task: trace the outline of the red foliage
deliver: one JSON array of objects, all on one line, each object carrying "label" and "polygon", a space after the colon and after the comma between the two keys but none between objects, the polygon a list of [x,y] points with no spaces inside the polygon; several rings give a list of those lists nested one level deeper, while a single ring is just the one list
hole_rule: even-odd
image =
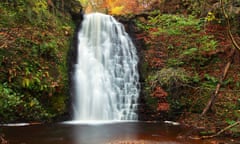
[{"label": "red foliage", "polygon": [[147,36],[143,33],[139,33],[141,34],[136,34],[136,39],[138,40],[140,40],[145,39],[143,38]]},{"label": "red foliage", "polygon": [[159,98],[164,98],[168,95],[167,92],[166,92],[159,86],[158,85],[155,89],[155,90],[151,95],[151,96]]},{"label": "red foliage", "polygon": [[[228,58],[230,54],[230,52],[232,48],[232,43],[228,36],[227,35],[227,28],[224,26],[217,24],[209,24],[207,25],[205,30],[206,34],[213,35],[214,35],[214,39],[216,39],[219,43],[219,44],[216,50],[210,51],[203,53],[202,54],[206,56],[209,56],[217,54],[221,54],[224,59]],[[233,36],[236,37],[238,36]]]},{"label": "red foliage", "polygon": [[158,98],[158,102],[157,111],[168,111],[169,109],[169,105],[166,98],[168,96],[167,92],[163,90],[160,86],[157,86],[154,91],[151,95],[152,96]]},{"label": "red foliage", "polygon": [[145,61],[147,61],[150,67],[154,69],[159,69],[164,66],[164,58],[162,58],[166,55],[159,49],[161,48],[154,48],[156,49],[150,48],[152,49],[148,49],[145,53],[146,53],[145,57]]},{"label": "red foliage", "polygon": [[158,105],[157,110],[160,111],[168,111],[170,107],[168,103],[158,103]]},{"label": "red foliage", "polygon": [[164,65],[163,61],[159,58],[154,57],[154,58],[151,59],[149,63],[151,67],[158,68],[163,66]]}]

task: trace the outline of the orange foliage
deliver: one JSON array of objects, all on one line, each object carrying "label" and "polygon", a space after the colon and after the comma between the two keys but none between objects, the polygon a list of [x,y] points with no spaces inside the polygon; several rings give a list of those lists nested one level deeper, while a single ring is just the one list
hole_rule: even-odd
[{"label": "orange foliage", "polygon": [[109,13],[115,15],[130,13],[135,12],[135,11],[137,8],[137,1],[135,0],[126,0],[122,1],[116,0],[106,0],[105,4],[105,8],[107,8]]},{"label": "orange foliage", "polygon": [[165,98],[168,94],[159,86],[158,85],[155,89],[155,90],[151,95],[151,96],[161,98]]},{"label": "orange foliage", "polygon": [[165,55],[164,53],[159,50],[160,49],[154,48],[156,49],[152,49],[146,50],[145,62],[146,61],[147,61],[150,67],[156,69],[156,68],[160,68],[164,66],[164,62],[163,58]]},{"label": "orange foliage", "polygon": [[157,110],[160,111],[168,111],[169,109],[169,104],[167,103],[158,103],[158,107]]},{"label": "orange foliage", "polygon": [[153,90],[155,91],[151,94],[151,96],[158,98],[158,103],[157,110],[160,111],[168,111],[169,109],[169,105],[166,98],[168,95],[168,93],[159,86],[155,86],[157,87]]},{"label": "orange foliage", "polygon": [[85,12],[88,13],[97,11],[99,12],[108,13],[114,15],[126,14],[133,13],[139,13],[143,8],[143,4],[138,4],[140,3],[142,3],[138,1],[140,0],[88,0],[88,2],[86,6],[85,7]]}]

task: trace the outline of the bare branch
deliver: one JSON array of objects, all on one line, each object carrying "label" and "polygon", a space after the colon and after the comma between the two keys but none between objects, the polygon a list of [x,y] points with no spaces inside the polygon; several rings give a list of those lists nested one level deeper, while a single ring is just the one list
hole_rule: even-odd
[{"label": "bare branch", "polygon": [[226,127],[215,134],[214,135],[206,136],[202,136],[201,139],[205,139],[212,138],[218,136],[222,133],[229,129],[230,129],[240,124],[240,121],[238,121]]}]

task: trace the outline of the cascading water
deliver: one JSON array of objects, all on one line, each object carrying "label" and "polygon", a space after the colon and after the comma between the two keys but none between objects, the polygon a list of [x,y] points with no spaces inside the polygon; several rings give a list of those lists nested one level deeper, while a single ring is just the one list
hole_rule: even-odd
[{"label": "cascading water", "polygon": [[137,69],[138,58],[136,53],[136,49],[121,23],[118,22],[111,16],[99,13],[92,13],[84,16],[81,29],[78,34],[79,43],[78,44],[77,64],[75,65],[73,78],[75,87],[74,113],[74,120],[80,121],[99,120],[137,120],[137,101],[139,93],[139,75]]}]

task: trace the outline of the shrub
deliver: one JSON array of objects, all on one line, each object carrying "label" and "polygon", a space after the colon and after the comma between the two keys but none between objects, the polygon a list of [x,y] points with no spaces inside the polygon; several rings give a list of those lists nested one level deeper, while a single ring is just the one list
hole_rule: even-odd
[{"label": "shrub", "polygon": [[16,92],[10,88],[8,87],[7,83],[5,83],[0,85],[0,121],[3,122],[13,122],[26,120],[27,121],[38,121],[41,119],[49,120],[49,118],[53,117],[53,115],[47,112],[42,106],[36,98],[30,97],[26,97],[23,95]]}]

